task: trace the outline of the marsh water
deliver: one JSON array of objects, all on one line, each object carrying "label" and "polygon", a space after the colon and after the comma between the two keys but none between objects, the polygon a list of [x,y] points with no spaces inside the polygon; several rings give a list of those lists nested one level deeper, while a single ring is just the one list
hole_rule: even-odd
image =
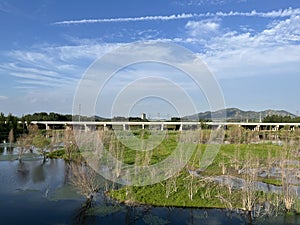
[{"label": "marsh water", "polygon": [[280,215],[276,217],[263,217],[254,219],[250,222],[248,217],[240,212],[230,212],[226,210],[214,209],[169,208],[144,206],[136,207],[131,207],[114,203],[100,193],[96,197],[91,209],[88,211],[82,211],[85,200],[85,198],[79,195],[70,185],[67,179],[68,175],[68,167],[66,162],[61,159],[48,159],[43,164],[43,159],[39,156],[35,154],[26,154],[22,163],[16,160],[16,150],[5,147],[0,147],[0,224],[31,224],[47,225],[54,224],[60,225],[65,224],[134,224],[138,225],[147,224],[155,225],[172,224],[180,225],[185,224],[294,224],[300,224],[300,217],[296,216]]}]

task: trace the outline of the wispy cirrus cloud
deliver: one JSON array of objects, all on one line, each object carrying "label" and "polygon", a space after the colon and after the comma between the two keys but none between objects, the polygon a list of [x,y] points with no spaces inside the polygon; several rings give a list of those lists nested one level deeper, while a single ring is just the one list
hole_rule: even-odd
[{"label": "wispy cirrus cloud", "polygon": [[212,5],[222,5],[234,2],[238,3],[245,2],[248,0],[191,0],[186,2],[180,1],[176,1],[173,3],[182,6],[195,6]]},{"label": "wispy cirrus cloud", "polygon": [[16,8],[10,4],[6,1],[1,0],[0,3],[0,12],[8,13],[12,13],[12,12],[16,11]]},{"label": "wispy cirrus cloud", "polygon": [[182,13],[182,14],[163,16],[155,16],[135,17],[116,18],[100,19],[91,19],[73,20],[69,20],[57,22],[53,23],[53,24],[57,25],[68,24],[76,24],[95,23],[99,23],[118,22],[127,22],[146,21],[151,21],[160,20],[165,21],[170,20],[187,19],[192,18],[197,15],[195,14],[188,14]]},{"label": "wispy cirrus cloud", "polygon": [[5,56],[6,60],[0,63],[0,74],[11,75],[18,84],[17,88],[26,89],[28,86],[32,88],[54,88],[67,86],[76,84],[87,67],[96,59],[117,46],[116,44],[96,44],[92,42],[90,44],[55,46],[44,46],[36,47],[31,50],[12,50],[1,54]]},{"label": "wispy cirrus cloud", "polygon": [[0,101],[3,100],[7,100],[9,98],[6,96],[0,96]]},{"label": "wispy cirrus cloud", "polygon": [[150,21],[166,21],[175,20],[188,19],[216,17],[230,17],[234,16],[257,17],[274,18],[283,17],[287,17],[291,16],[300,15],[300,8],[288,8],[288,9],[266,12],[258,12],[254,10],[250,12],[239,12],[235,11],[210,13],[211,12],[198,14],[192,13],[187,13],[168,15],[167,16],[161,15],[154,16],[134,17],[115,18],[93,19],[69,20],[61,21],[53,23],[55,25],[67,25],[97,23],[108,23],[127,22]]},{"label": "wispy cirrus cloud", "polygon": [[90,64],[96,59],[112,49],[118,47],[118,44],[101,43],[89,42],[84,41],[80,44],[74,45],[68,45],[54,46],[50,44],[43,44],[41,47],[36,45],[30,49],[14,50],[7,51],[0,54],[3,58],[0,64],[0,76],[10,76],[13,83],[14,92],[18,92],[22,94],[16,98],[11,98],[14,104],[9,101],[3,101],[8,98],[4,96],[0,97],[1,103],[1,107],[7,110],[6,112],[17,111],[21,108],[25,112],[32,112],[32,110],[43,111],[47,111],[70,112],[72,108],[73,97],[77,86],[83,74]]}]

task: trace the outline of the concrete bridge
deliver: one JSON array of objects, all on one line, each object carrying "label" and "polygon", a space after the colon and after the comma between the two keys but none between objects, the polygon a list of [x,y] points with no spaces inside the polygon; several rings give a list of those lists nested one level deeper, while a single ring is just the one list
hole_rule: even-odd
[{"label": "concrete bridge", "polygon": [[210,129],[218,129],[223,127],[226,129],[230,126],[237,126],[256,131],[266,130],[273,131],[277,131],[283,128],[287,128],[291,130],[295,130],[296,128],[300,127],[300,123],[258,123],[236,122],[196,122],[191,121],[185,122],[186,121],[178,122],[167,122],[161,121],[141,122],[125,121],[127,122],[111,121],[100,122],[70,121],[32,121],[31,124],[37,124],[40,128],[48,130],[53,129],[62,129],[71,128],[75,126],[86,131],[98,129],[117,129],[130,130],[131,128],[150,129],[165,130],[169,129],[174,130],[179,130],[179,131],[191,129],[200,129],[204,126]]}]

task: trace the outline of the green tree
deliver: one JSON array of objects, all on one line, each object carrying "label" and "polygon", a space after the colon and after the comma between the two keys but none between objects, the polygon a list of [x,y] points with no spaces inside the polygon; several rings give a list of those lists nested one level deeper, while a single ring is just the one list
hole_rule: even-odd
[{"label": "green tree", "polygon": [[20,163],[22,162],[22,158],[25,153],[29,150],[31,150],[32,145],[32,141],[31,136],[25,134],[20,137],[19,137],[17,142],[18,144],[18,159]]},{"label": "green tree", "polygon": [[35,146],[39,152],[43,155],[43,162],[45,162],[46,161],[47,151],[50,146],[50,140],[45,137],[40,131],[38,134],[34,136],[33,141],[34,148]]}]

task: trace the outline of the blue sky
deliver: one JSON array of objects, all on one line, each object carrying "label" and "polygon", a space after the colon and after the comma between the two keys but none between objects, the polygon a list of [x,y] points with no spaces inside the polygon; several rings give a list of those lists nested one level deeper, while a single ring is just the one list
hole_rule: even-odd
[{"label": "blue sky", "polygon": [[[154,1],[134,0],[130,1],[56,1],[44,0],[28,1],[0,0],[0,26],[1,30],[0,55],[0,111],[19,115],[41,111],[65,113],[71,113],[74,95],[79,81],[88,67],[98,58],[122,45],[136,41],[158,40],[177,44],[186,48],[198,55],[217,79],[223,92],[227,107],[236,107],[247,110],[282,109],[295,113],[300,111],[299,89],[300,79],[300,2],[296,0],[196,0],[180,1],[176,0]],[[158,110],[159,101],[155,100],[152,104],[157,104],[149,110],[141,104],[132,112],[137,116],[142,110],[151,115],[166,114],[176,115],[173,110],[162,107]],[[208,109],[203,102],[203,96],[192,94],[197,110],[204,111]],[[118,86],[116,81],[112,86]],[[184,81],[177,79],[179,83]]]}]

